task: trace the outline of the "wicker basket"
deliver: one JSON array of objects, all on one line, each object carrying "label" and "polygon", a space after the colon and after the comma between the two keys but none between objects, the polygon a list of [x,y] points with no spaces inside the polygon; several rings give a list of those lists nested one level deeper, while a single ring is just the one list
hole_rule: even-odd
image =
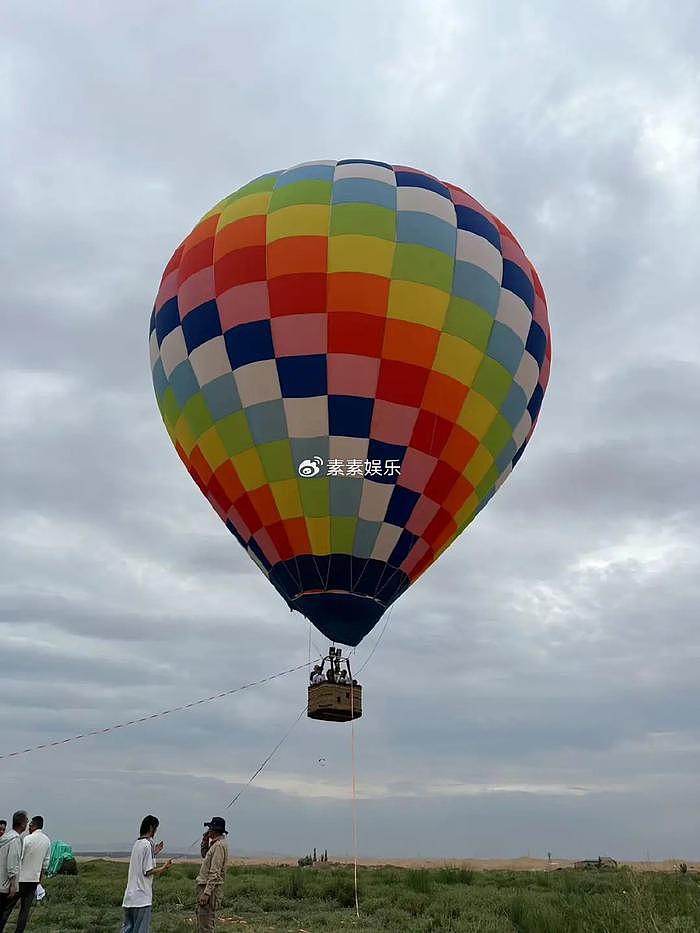
[{"label": "wicker basket", "polygon": [[361,717],[362,713],[362,687],[358,685],[353,686],[328,682],[308,686],[308,717],[313,719],[338,722],[344,722]]}]

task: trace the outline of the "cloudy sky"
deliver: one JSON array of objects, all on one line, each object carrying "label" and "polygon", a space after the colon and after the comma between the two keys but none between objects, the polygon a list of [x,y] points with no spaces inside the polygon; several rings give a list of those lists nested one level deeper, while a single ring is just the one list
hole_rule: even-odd
[{"label": "cloudy sky", "polygon": [[[367,856],[591,856],[700,858],[700,629],[699,468],[700,343],[697,324],[700,69],[698,4],[613,0],[568,6],[550,2],[277,2],[23,3],[4,3],[0,64],[2,263],[0,562],[0,752],[8,752],[177,705],[302,663],[308,659],[308,625],[289,611],[224,528],[179,463],[160,421],[150,383],[146,327],[161,272],[175,247],[209,206],[257,174],[311,159],[365,157],[421,167],[468,190],[513,229],[540,272],[549,302],[555,350],[551,380],[534,440],[508,482],[466,533],[395,607],[380,645],[364,672],[366,714],[357,726],[360,852]],[[231,818],[234,851],[302,854],[315,845],[339,854],[350,852],[350,730],[301,719],[274,760],[230,811],[224,808],[290,726],[306,701],[304,671],[223,700],[127,730],[0,763],[0,818],[20,806],[46,815],[48,833],[82,847],[126,846],[145,812],[157,812],[169,847],[184,849],[214,812]],[[376,645],[377,630],[356,651],[360,665]]]}]

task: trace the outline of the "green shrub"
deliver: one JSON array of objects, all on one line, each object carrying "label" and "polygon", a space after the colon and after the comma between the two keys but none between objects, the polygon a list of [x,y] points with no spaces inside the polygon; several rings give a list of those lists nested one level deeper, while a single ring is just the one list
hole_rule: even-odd
[{"label": "green shrub", "polygon": [[303,899],[305,890],[305,882],[304,877],[301,871],[297,869],[291,872],[284,878],[280,887],[280,892],[286,897],[292,899]]},{"label": "green shrub", "polygon": [[509,917],[519,933],[577,933],[578,925],[572,926],[569,917],[553,904],[532,895],[519,895],[511,900]]},{"label": "green shrub", "polygon": [[411,892],[404,892],[401,897],[397,902],[400,907],[415,918],[425,914],[430,904],[430,897],[426,894],[421,894],[410,891]]},{"label": "green shrub", "polygon": [[463,867],[445,867],[435,871],[434,876],[435,881],[440,884],[448,884],[455,885],[460,884],[467,885],[471,884],[474,878],[474,871]]},{"label": "green shrub", "polygon": [[325,899],[334,903],[341,907],[350,907],[355,905],[355,891],[353,878],[339,874],[327,880],[323,890],[323,894]]},{"label": "green shrub", "polygon": [[433,885],[432,877],[429,871],[421,869],[415,870],[407,870],[404,881],[405,885],[415,892],[420,893],[427,894],[431,892]]}]

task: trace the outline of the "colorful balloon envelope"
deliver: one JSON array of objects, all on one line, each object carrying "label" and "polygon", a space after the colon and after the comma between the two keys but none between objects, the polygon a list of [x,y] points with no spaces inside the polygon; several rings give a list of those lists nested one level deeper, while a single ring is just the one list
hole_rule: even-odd
[{"label": "colorful balloon envelope", "polygon": [[385,611],[467,527],[516,465],[534,429],[548,380],[551,351],[545,296],[536,272],[508,227],[461,189],[415,169],[366,160],[312,162],[260,176],[217,204],[181,243],[165,269],[149,325],[153,383],[164,423],[183,463],[216,512],[288,604],[308,618],[330,640],[354,646],[374,627]]}]

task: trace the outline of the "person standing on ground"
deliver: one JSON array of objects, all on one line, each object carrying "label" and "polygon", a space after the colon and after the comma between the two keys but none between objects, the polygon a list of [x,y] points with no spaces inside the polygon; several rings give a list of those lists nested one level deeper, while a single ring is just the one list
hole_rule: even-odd
[{"label": "person standing on ground", "polygon": [[19,899],[19,877],[23,844],[22,835],[26,830],[28,822],[28,815],[25,811],[21,810],[14,813],[12,819],[12,829],[0,838],[0,932],[4,929],[12,910]]},{"label": "person standing on ground", "polygon": [[197,924],[197,933],[214,933],[217,909],[221,906],[228,856],[226,821],[220,817],[213,817],[210,822],[203,825],[208,828],[202,837],[201,850],[203,862],[196,880],[197,890],[197,904],[196,908]]},{"label": "person standing on ground", "polygon": [[142,821],[138,840],[133,844],[129,865],[127,885],[122,903],[124,914],[122,933],[149,933],[152,913],[152,884],[153,878],[162,874],[172,866],[172,860],[168,860],[160,867],[156,866],[155,858],[163,849],[163,842],[153,845],[153,841],[160,822],[154,815],[147,815]]},{"label": "person standing on ground", "polygon": [[[28,922],[31,909],[36,899],[37,889],[48,867],[51,842],[48,836],[43,832],[44,821],[42,816],[34,816],[29,824],[28,833],[23,840],[21,862],[19,874],[18,898],[20,906],[15,929],[17,933],[24,933]],[[0,930],[3,922],[10,915],[14,906],[14,902],[5,912],[7,916],[0,917]]]},{"label": "person standing on ground", "polygon": [[5,819],[1,820],[0,821],[0,839],[4,835],[7,827],[7,823]]}]

